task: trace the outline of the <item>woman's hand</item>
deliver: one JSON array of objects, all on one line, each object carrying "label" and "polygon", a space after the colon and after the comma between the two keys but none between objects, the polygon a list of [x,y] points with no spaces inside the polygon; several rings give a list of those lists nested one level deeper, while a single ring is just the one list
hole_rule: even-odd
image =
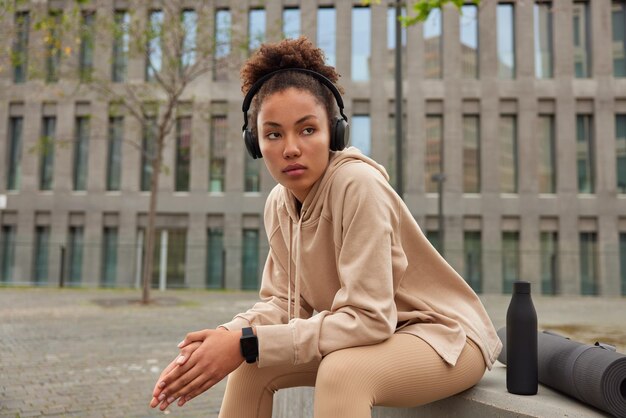
[{"label": "woman's hand", "polygon": [[181,406],[219,382],[243,362],[243,358],[240,353],[239,342],[241,331],[230,331],[223,329],[216,330],[204,330],[188,334],[178,347],[182,347],[180,355],[163,371],[155,388],[150,406],[154,408],[160,404],[160,409],[164,410],[177,399],[179,399],[178,405]]}]

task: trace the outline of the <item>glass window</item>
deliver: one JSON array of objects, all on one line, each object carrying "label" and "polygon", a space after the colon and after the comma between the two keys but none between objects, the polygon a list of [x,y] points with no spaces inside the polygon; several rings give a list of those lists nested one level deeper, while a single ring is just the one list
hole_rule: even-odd
[{"label": "glass window", "polygon": [[622,194],[626,193],[626,114],[616,115],[616,164],[617,192]]},{"label": "glass window", "polygon": [[534,5],[534,32],[535,54],[535,72],[537,78],[551,78],[553,75],[553,65],[552,40],[553,36],[552,11],[552,3],[542,2],[536,2]]},{"label": "glass window", "polygon": [[441,238],[440,233],[438,229],[430,229],[426,231],[426,237],[432,246],[441,254],[442,254]]},{"label": "glass window", "polygon": [[593,117],[590,115],[577,115],[577,146],[576,150],[577,160],[578,186],[579,193],[595,193],[595,166],[593,148],[594,144],[592,131],[593,129]]},{"label": "glass window", "polygon": [[425,77],[433,79],[442,78],[443,71],[442,56],[443,41],[442,38],[442,14],[440,9],[436,8],[431,11],[423,24],[424,50],[425,57],[424,58],[425,64],[424,73]]},{"label": "glass window", "polygon": [[249,12],[249,26],[248,31],[249,35],[248,50],[250,54],[261,46],[260,45],[265,41],[266,24],[265,20],[266,14],[264,9],[251,9]]},{"label": "glass window", "polygon": [[112,81],[117,82],[124,82],[126,78],[128,56],[129,50],[129,28],[130,20],[129,13],[124,10],[116,10],[114,14],[113,48],[112,59]]},{"label": "glass window", "polygon": [[[396,12],[395,7],[389,7],[387,10],[387,52],[386,57],[387,61],[386,65],[388,69],[388,73],[391,77],[395,77],[395,59],[396,37],[395,31],[396,29]],[[403,74],[407,74],[406,45],[406,34],[407,32],[405,27],[401,25],[401,37],[402,59],[402,70]],[[401,11],[401,16],[406,16],[406,8],[403,7]]]},{"label": "glass window", "polygon": [[114,287],[116,283],[118,242],[118,227],[104,227],[103,230],[102,264],[101,281],[101,287]]},{"label": "glass window", "polygon": [[145,119],[144,123],[142,139],[141,175],[140,188],[141,191],[150,191],[153,171],[153,162],[156,157],[156,144],[157,124],[156,117],[150,116]]},{"label": "glass window", "polygon": [[479,78],[479,64],[478,55],[479,51],[478,24],[478,9],[476,5],[463,5],[461,9],[460,20],[460,37],[462,60],[462,73],[465,78]]},{"label": "glass window", "polygon": [[34,282],[37,284],[47,284],[49,277],[48,267],[49,257],[49,248],[50,226],[37,226],[35,230],[34,266],[33,270],[34,274]]},{"label": "glass window", "polygon": [[162,273],[164,278],[164,288],[181,288],[185,287],[186,255],[187,235],[185,229],[157,229],[155,232],[155,240],[152,283],[153,287],[159,287]]},{"label": "glass window", "polygon": [[621,294],[626,296],[626,233],[622,232],[619,236],[620,242],[620,255],[621,277]]},{"label": "glass window", "polygon": [[622,1],[613,1],[612,10],[612,29],[613,51],[613,72],[615,77],[626,77],[626,58],[625,54],[626,46],[626,32],[625,28],[626,24],[626,2]]},{"label": "glass window", "polygon": [[242,289],[258,289],[259,262],[259,231],[256,229],[243,229],[243,236],[242,261]]},{"label": "glass window", "polygon": [[298,38],[301,33],[301,25],[300,8],[289,7],[291,8],[283,8],[282,35],[284,39],[291,38]]},{"label": "glass window", "polygon": [[110,117],[109,120],[108,145],[107,156],[107,169],[106,190],[111,191],[120,190],[121,178],[121,164],[122,154],[121,152],[123,136],[123,117]]},{"label": "glass window", "polygon": [[81,281],[83,256],[83,226],[71,226],[69,230],[68,253],[67,257],[68,263],[68,285],[79,285]]},{"label": "glass window", "polygon": [[332,7],[319,7],[317,13],[317,46],[323,50],[326,60],[326,64],[330,66],[336,66],[336,10]]},{"label": "glass window", "polygon": [[598,286],[597,279],[598,275],[597,244],[597,232],[580,232],[580,266],[581,288],[581,295],[598,295]]},{"label": "glass window", "polygon": [[214,61],[214,80],[228,80],[228,65],[227,58],[230,54],[231,32],[231,14],[229,9],[218,9],[215,14],[215,38]]},{"label": "glass window", "polygon": [[552,231],[543,231],[540,233],[541,261],[541,282],[542,294],[552,295],[556,295],[558,290],[558,232]]},{"label": "glass window", "polygon": [[503,193],[517,193],[518,166],[517,143],[517,129],[516,116],[512,115],[502,115],[500,118],[499,132],[500,136],[500,191]]},{"label": "glass window", "polygon": [[212,116],[211,121],[210,154],[209,191],[214,192],[223,192],[225,185],[225,177],[226,163],[227,147],[228,129],[227,118],[224,114],[217,116]]},{"label": "glass window", "polygon": [[574,2],[573,7],[573,22],[574,70],[576,78],[585,78],[591,76],[591,53],[590,40],[591,34],[590,30],[589,7],[589,1],[582,2]]},{"label": "glass window", "polygon": [[209,228],[207,231],[207,256],[206,287],[214,289],[224,288],[225,270],[224,271],[225,261],[225,254],[223,240],[223,230],[220,228]]},{"label": "glass window", "polygon": [[80,44],[79,51],[79,76],[82,81],[88,81],[91,79],[93,70],[93,58],[95,34],[95,11],[83,11],[81,15],[81,23],[79,35],[80,36],[79,40]]},{"label": "glass window", "polygon": [[74,148],[73,181],[73,186],[74,190],[86,190],[87,182],[88,165],[89,135],[90,117],[81,116],[76,118],[76,128]]},{"label": "glass window", "polygon": [[[390,179],[390,184],[397,189],[397,180],[396,147],[397,142],[396,133],[395,115],[390,113],[388,120],[389,125],[388,129],[389,135],[388,150],[389,154],[387,169]],[[404,114],[402,124],[403,139],[402,142],[404,151],[406,147],[404,139],[407,131],[407,123],[406,114]],[[403,155],[407,155],[404,153],[403,151]]]},{"label": "glass window", "polygon": [[473,290],[479,294],[482,290],[482,254],[481,231],[464,231],[464,265],[465,269],[464,274],[464,278]]},{"label": "glass window", "polygon": [[519,243],[519,231],[502,231],[502,266],[503,288],[503,293],[512,293],[513,286],[513,282],[519,279],[520,264]]},{"label": "glass window", "polygon": [[352,145],[359,149],[364,155],[371,156],[371,121],[369,115],[354,115],[351,120],[350,126],[351,132],[351,141]]},{"label": "glass window", "polygon": [[556,193],[556,161],[555,138],[554,119],[553,115],[539,115],[538,120],[539,154],[539,193]]},{"label": "glass window", "polygon": [[146,81],[151,82],[155,80],[155,74],[160,73],[162,69],[162,46],[163,12],[160,10],[153,10],[149,12],[149,26],[148,41],[146,47],[146,60],[145,77]]},{"label": "glass window", "polygon": [[510,3],[499,3],[497,6],[497,40],[499,77],[505,79],[511,79],[515,78],[516,72],[515,39],[515,14],[514,5]]},{"label": "glass window", "polygon": [[426,142],[426,154],[425,158],[426,174],[425,178],[426,184],[426,192],[431,193],[437,193],[439,190],[439,182],[435,176],[443,173],[442,159],[443,143],[443,117],[440,115],[428,115],[425,120]]},{"label": "glass window", "polygon": [[13,81],[16,83],[23,83],[27,80],[28,60],[28,51],[30,22],[30,16],[28,11],[23,11],[15,14],[15,36],[11,58],[13,66]]},{"label": "glass window", "polygon": [[181,68],[182,70],[194,64],[196,59],[196,51],[197,21],[197,14],[195,10],[187,9],[182,11],[181,21],[183,32],[183,42],[181,54]]},{"label": "glass window", "polygon": [[260,159],[253,159],[247,152],[244,158],[244,172],[245,183],[244,192],[260,192]]},{"label": "glass window", "polygon": [[356,81],[365,81],[369,80],[370,76],[371,48],[371,11],[369,7],[354,7],[352,10],[352,27],[351,46],[352,54],[351,71],[352,79]]},{"label": "glass window", "polygon": [[179,117],[177,120],[177,126],[176,130],[177,134],[176,145],[176,161],[175,184],[175,191],[189,191],[190,179],[191,147],[191,142],[192,138],[191,131],[191,117]]},{"label": "glass window", "polygon": [[47,116],[43,118],[42,125],[42,135],[39,147],[40,155],[39,186],[40,190],[51,190],[52,188],[54,165],[54,153],[56,129],[56,117],[49,117]]},{"label": "glass window", "polygon": [[57,82],[59,78],[59,69],[61,57],[61,11],[49,11],[48,22],[49,27],[47,35],[44,39],[46,50],[46,82]]},{"label": "glass window", "polygon": [[10,283],[13,279],[15,252],[15,239],[16,227],[13,225],[3,225],[0,237],[0,282],[5,283]]},{"label": "glass window", "polygon": [[8,160],[6,165],[7,169],[7,190],[18,190],[20,186],[21,172],[22,139],[23,127],[23,119],[20,115],[19,117],[10,117],[9,122],[9,139],[7,157]]},{"label": "glass window", "polygon": [[480,118],[476,115],[463,115],[463,193],[480,193]]}]

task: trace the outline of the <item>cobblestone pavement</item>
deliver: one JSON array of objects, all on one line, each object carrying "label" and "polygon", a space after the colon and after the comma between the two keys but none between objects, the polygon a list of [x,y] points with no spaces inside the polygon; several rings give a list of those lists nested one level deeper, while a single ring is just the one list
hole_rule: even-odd
[{"label": "cobblestone pavement", "polygon": [[[164,413],[148,408],[152,387],[161,371],[177,353],[176,345],[188,331],[213,327],[228,320],[236,313],[246,309],[256,298],[256,293],[238,292],[178,291],[152,292],[158,303],[148,306],[131,303],[141,297],[138,290],[54,289],[0,288],[0,417],[7,418],[42,416],[51,417],[155,417]],[[574,339],[592,342],[598,339],[617,345],[620,352],[626,352],[626,298],[601,299],[589,298],[536,298],[535,303],[541,325],[559,330]],[[178,417],[216,417],[226,383],[222,382],[181,408],[171,406],[167,416]],[[497,328],[503,325],[509,296],[488,295],[482,298]]]}]

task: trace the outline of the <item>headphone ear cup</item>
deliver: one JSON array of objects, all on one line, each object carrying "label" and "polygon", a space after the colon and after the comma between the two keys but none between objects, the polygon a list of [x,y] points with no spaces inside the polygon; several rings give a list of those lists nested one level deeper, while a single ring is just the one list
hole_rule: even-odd
[{"label": "headphone ear cup", "polygon": [[340,117],[336,117],[333,127],[333,131],[331,134],[331,140],[330,149],[333,151],[337,151],[341,150],[345,148],[349,141],[349,125],[347,121]]},{"label": "headphone ear cup", "polygon": [[248,152],[250,156],[254,159],[262,158],[262,154],[256,138],[253,133],[248,129],[243,130],[243,138]]}]

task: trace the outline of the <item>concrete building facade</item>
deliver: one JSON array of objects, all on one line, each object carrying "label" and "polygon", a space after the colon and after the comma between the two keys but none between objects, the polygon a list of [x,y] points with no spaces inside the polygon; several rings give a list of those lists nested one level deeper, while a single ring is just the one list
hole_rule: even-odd
[{"label": "concrete building facade", "polygon": [[[408,28],[403,42],[404,76],[404,198],[419,224],[455,269],[480,293],[508,292],[513,279],[529,280],[538,293],[626,295],[626,178],[626,74],[622,74],[626,39],[620,39],[626,13],[625,2],[556,0],[545,2],[483,0],[478,8],[466,8],[462,18],[455,7],[445,8],[426,22]],[[78,76],[69,57],[61,55],[57,78],[27,73],[22,77],[18,64],[4,56],[0,76],[0,195],[6,195],[6,208],[0,208],[0,282],[7,284],[28,284],[126,287],[138,285],[149,194],[141,188],[142,154],[126,140],[141,142],[142,126],[129,115],[113,115],[111,106],[87,87],[77,87]],[[261,163],[256,168],[246,155],[241,136],[241,94],[236,65],[220,75],[217,69],[195,81],[182,97],[187,124],[174,131],[164,158],[172,173],[161,177],[157,220],[158,236],[154,285],[195,288],[256,288],[268,250],[262,216],[265,199],[275,183]],[[237,36],[250,40],[259,29],[265,41],[277,41],[287,32],[304,35],[325,48],[329,61],[340,71],[346,109],[353,131],[352,142],[388,168],[394,179],[394,93],[391,1],[363,9],[360,2],[311,0],[219,1],[208,2],[210,20],[193,23],[214,35],[223,15],[232,35],[225,54],[238,54]],[[14,34],[13,52],[22,45],[31,61],[37,59],[43,35],[32,27],[37,16],[70,7],[61,1],[27,2],[1,23]],[[146,19],[159,3],[105,0],[90,5],[97,17],[133,10],[132,19]],[[177,139],[186,128],[191,142],[185,187],[177,191]],[[119,85],[147,83],[145,57],[129,57],[124,80]],[[93,68],[113,76],[114,39],[93,52]],[[440,195],[431,175],[445,173],[442,199],[445,240],[438,242]],[[115,164],[111,158],[115,117],[123,117],[123,137]],[[50,158],[40,152],[40,138],[50,135],[71,140],[53,147]],[[111,164],[119,165],[118,187],[111,189]],[[187,1],[184,10],[194,10],[201,2]],[[83,115],[90,121],[80,128]]]}]

